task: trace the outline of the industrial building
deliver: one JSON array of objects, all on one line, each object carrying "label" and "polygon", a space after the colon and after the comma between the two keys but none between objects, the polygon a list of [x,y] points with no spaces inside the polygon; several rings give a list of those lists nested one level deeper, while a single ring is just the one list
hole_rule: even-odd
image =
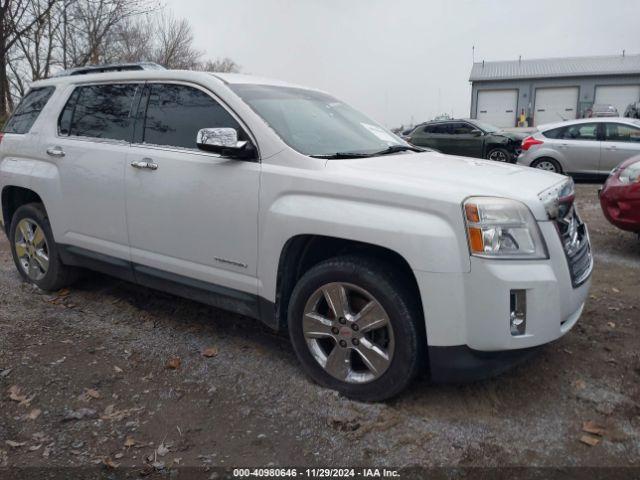
[{"label": "industrial building", "polygon": [[529,126],[533,126],[565,120],[589,116],[589,109],[595,104],[612,104],[622,116],[628,105],[640,101],[640,55],[623,55],[519,60],[512,61],[478,62],[473,64],[470,79],[472,86],[470,117],[501,127],[513,127],[517,125],[520,116],[524,115]]}]

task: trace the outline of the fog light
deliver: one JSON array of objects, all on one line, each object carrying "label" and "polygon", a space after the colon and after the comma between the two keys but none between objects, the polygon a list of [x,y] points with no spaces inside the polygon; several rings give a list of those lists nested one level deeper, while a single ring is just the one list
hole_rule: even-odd
[{"label": "fog light", "polygon": [[524,335],[526,331],[526,290],[511,290],[510,295],[510,327],[511,335],[514,336]]}]

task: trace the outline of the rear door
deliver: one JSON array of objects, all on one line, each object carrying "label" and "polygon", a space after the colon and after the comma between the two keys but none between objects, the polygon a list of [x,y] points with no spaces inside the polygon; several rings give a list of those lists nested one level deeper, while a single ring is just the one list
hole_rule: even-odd
[{"label": "rear door", "polygon": [[[195,144],[199,129],[221,127],[236,128],[240,139],[249,139],[245,129],[237,118],[208,91],[190,84],[154,82],[147,84],[141,102],[135,141],[128,156],[126,170],[127,221],[130,238],[131,254],[137,281],[152,286],[168,281],[172,283],[238,300],[237,292],[256,294],[258,206],[260,163],[229,158],[199,150]],[[135,168],[136,162],[153,163],[154,169]]]},{"label": "rear door", "polygon": [[129,258],[128,240],[125,211],[124,166],[133,131],[132,109],[141,85],[136,83],[120,83],[116,84],[94,84],[77,86],[70,95],[58,119],[57,133],[47,138],[43,147],[45,158],[57,166],[60,180],[61,209],[53,223],[57,242],[78,247],[125,260]]},{"label": "rear door", "polygon": [[600,167],[601,173],[608,173],[614,168],[622,162],[635,155],[640,155],[640,127],[614,122],[605,122],[604,137]]},{"label": "rear door", "polygon": [[447,129],[446,125],[438,124],[429,124],[429,125],[417,127],[412,133],[410,141],[414,145],[441,150],[440,142],[442,135]]}]

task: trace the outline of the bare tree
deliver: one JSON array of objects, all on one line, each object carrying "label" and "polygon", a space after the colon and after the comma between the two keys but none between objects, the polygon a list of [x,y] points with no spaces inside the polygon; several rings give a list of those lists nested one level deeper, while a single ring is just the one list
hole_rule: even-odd
[{"label": "bare tree", "polygon": [[200,65],[200,69],[204,71],[215,72],[232,73],[236,73],[240,71],[241,67],[235,61],[228,57],[224,57],[224,58],[212,60],[208,60]]},{"label": "bare tree", "polygon": [[13,106],[12,98],[10,93],[9,70],[9,53],[16,43],[22,39],[28,34],[39,24],[43,23],[53,7],[60,0],[0,0],[0,116],[6,117]]},{"label": "bare tree", "polygon": [[175,69],[195,69],[199,64],[203,53],[193,47],[194,41],[192,30],[190,25],[186,19],[177,19],[172,15],[168,13],[163,13],[156,18],[153,27],[156,34],[151,57],[153,61],[168,68]]}]

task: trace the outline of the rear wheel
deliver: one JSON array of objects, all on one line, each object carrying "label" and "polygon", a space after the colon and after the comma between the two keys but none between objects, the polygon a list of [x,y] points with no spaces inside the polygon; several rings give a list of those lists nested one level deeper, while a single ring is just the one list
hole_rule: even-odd
[{"label": "rear wheel", "polygon": [[546,158],[541,158],[534,161],[531,165],[532,167],[556,173],[562,173],[562,169],[558,162],[554,159],[544,157]]},{"label": "rear wheel", "polygon": [[20,207],[15,213],[12,219],[9,235],[14,262],[20,274],[25,281],[36,285],[43,290],[52,291],[58,290],[73,283],[77,277],[77,269],[63,265],[60,260],[47,215],[43,206],[38,203],[31,203]]},{"label": "rear wheel", "polygon": [[294,348],[306,372],[319,384],[339,391],[349,397],[366,401],[380,401],[396,395],[408,385],[418,372],[421,365],[426,339],[423,332],[421,316],[413,296],[408,293],[404,280],[387,268],[362,257],[348,256],[327,260],[315,266],[300,279],[293,292],[289,310],[289,331]]},{"label": "rear wheel", "polygon": [[503,148],[492,148],[487,154],[487,159],[489,160],[501,162],[505,163],[510,162],[511,156],[507,150]]}]

